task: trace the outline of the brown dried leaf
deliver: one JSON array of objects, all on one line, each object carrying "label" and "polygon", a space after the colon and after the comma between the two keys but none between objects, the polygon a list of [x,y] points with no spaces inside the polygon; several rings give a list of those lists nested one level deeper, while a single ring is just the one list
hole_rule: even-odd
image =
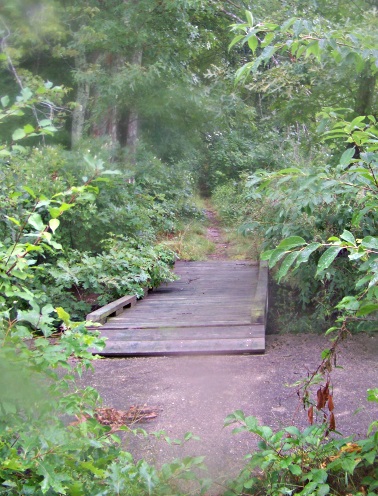
[{"label": "brown dried leaf", "polygon": [[319,388],[317,392],[317,403],[316,408],[319,410],[325,407],[325,402],[323,394],[322,388]]},{"label": "brown dried leaf", "polygon": [[324,403],[323,407],[324,407],[328,399],[329,395],[329,382],[328,380],[323,390]]},{"label": "brown dried leaf", "polygon": [[336,426],[335,419],[333,412],[332,411],[330,415],[329,426],[329,430],[332,431],[336,430]]},{"label": "brown dried leaf", "polygon": [[314,419],[313,410],[313,406],[309,406],[311,407],[308,410],[308,419],[310,424],[313,425],[313,417]]},{"label": "brown dried leaf", "polygon": [[330,412],[333,412],[334,408],[333,397],[332,395],[329,395],[328,400],[328,408]]}]

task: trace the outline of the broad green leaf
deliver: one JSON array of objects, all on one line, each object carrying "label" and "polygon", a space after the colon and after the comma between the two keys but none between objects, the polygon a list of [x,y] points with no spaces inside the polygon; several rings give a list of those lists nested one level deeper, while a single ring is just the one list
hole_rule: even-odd
[{"label": "broad green leaf", "polygon": [[61,213],[60,209],[56,207],[53,207],[49,209],[49,212],[52,218],[54,219],[60,216],[61,214]]},{"label": "broad green leaf", "polygon": [[286,249],[282,249],[276,248],[271,254],[269,260],[269,268],[270,268],[274,267],[279,260],[284,257],[287,252],[287,250]]},{"label": "broad green leaf", "polygon": [[13,132],[12,137],[13,141],[17,141],[25,137],[26,135],[24,129],[18,128]]},{"label": "broad green leaf", "polygon": [[60,221],[56,218],[52,218],[51,220],[50,218],[49,225],[50,229],[54,232],[58,227],[60,223]]},{"label": "broad green leaf", "polygon": [[360,305],[359,301],[353,296],[346,296],[335,306],[337,307],[335,308],[348,310],[355,311],[359,309]]},{"label": "broad green leaf", "polygon": [[360,306],[359,310],[357,311],[356,316],[363,316],[368,315],[374,312],[378,311],[378,304],[370,302],[371,303],[366,303]]},{"label": "broad green leaf", "polygon": [[316,275],[317,276],[331,265],[331,264],[335,259],[342,248],[341,246],[332,246],[325,251],[320,258],[318,263]]},{"label": "broad green leaf", "polygon": [[44,229],[46,227],[45,226],[40,215],[37,213],[32,213],[28,219],[28,224],[29,224],[37,230],[40,231]]},{"label": "broad green leaf", "polygon": [[301,46],[300,45],[296,53],[296,57],[299,58],[300,58],[302,54],[306,51],[306,46],[304,45]]},{"label": "broad green leaf", "polygon": [[287,32],[291,27],[297,19],[295,18],[291,18],[283,23],[281,27],[281,32]]},{"label": "broad green leaf", "polygon": [[277,50],[278,49],[274,46],[266,46],[260,56],[263,60],[268,61],[272,57]]},{"label": "broad green leaf", "polygon": [[342,234],[341,233],[340,238],[346,241],[350,244],[354,246],[356,245],[356,241],[352,233],[347,230],[344,230]]},{"label": "broad green leaf", "polygon": [[342,155],[339,162],[340,164],[341,165],[346,166],[350,164],[355,152],[355,148],[353,146],[352,148],[348,148]]},{"label": "broad green leaf", "polygon": [[70,325],[70,316],[62,307],[58,307],[55,309],[57,313],[59,318],[68,326]]},{"label": "broad green leaf", "polygon": [[21,90],[21,94],[23,98],[25,101],[30,99],[33,95],[33,93],[30,88],[26,87]]},{"label": "broad green leaf", "polygon": [[240,68],[236,71],[235,76],[235,83],[239,82],[242,78],[247,76],[250,72],[254,63],[250,62],[249,62],[245,64]]},{"label": "broad green leaf", "polygon": [[301,436],[301,432],[300,431],[297,427],[293,426],[289,426],[284,429],[286,433],[287,432],[292,436],[300,437]]},{"label": "broad green leaf", "polygon": [[261,260],[269,260],[271,255],[272,254],[274,250],[268,250],[264,252],[263,252],[260,257]]},{"label": "broad green leaf", "polygon": [[289,250],[296,247],[305,245],[307,244],[305,240],[302,237],[298,236],[292,236],[288,238],[287,238],[280,242],[278,246],[277,245],[277,249],[282,249]]},{"label": "broad green leaf", "polygon": [[270,33],[267,33],[262,43],[261,42],[261,47],[264,47],[269,45],[274,38],[275,36],[276,35],[272,32],[268,32]]},{"label": "broad green leaf", "polygon": [[21,270],[14,269],[12,272],[12,276],[20,279],[23,280],[28,279],[26,278],[30,277],[29,275]]},{"label": "broad green leaf", "polygon": [[319,496],[326,496],[330,494],[330,486],[327,484],[319,484],[316,490],[316,495]]},{"label": "broad green leaf", "polygon": [[25,134],[29,134],[33,133],[35,129],[34,128],[32,125],[28,124],[26,125],[25,125],[23,129],[25,133]]},{"label": "broad green leaf", "polygon": [[290,464],[288,468],[290,472],[294,475],[298,476],[302,474],[302,470],[300,466],[295,464]]},{"label": "broad green leaf", "polygon": [[8,96],[6,95],[7,96],[3,96],[0,100],[3,107],[7,107],[9,104],[10,100]]},{"label": "broad green leaf", "polygon": [[378,250],[378,238],[370,236],[366,236],[361,242],[361,246],[365,247],[366,248],[374,250]]},{"label": "broad green leaf", "polygon": [[306,58],[310,55],[312,54],[313,55],[319,60],[320,60],[321,50],[319,46],[319,42],[317,40],[315,41],[314,41],[307,47],[306,52]]},{"label": "broad green leaf", "polygon": [[255,35],[248,38],[248,44],[250,49],[252,50],[253,54],[255,54],[255,51],[258,46],[258,42],[259,43],[256,35]]},{"label": "broad green leaf", "polygon": [[298,260],[297,258],[296,264],[296,268],[302,263],[306,263],[308,260],[311,254],[317,250],[321,245],[322,247],[321,243],[316,242],[312,243],[311,243],[307,246],[301,251],[299,253]]},{"label": "broad green leaf", "polygon": [[299,251],[296,251],[289,253],[282,263],[277,276],[279,283],[283,277],[285,277],[288,271],[295,261],[300,253]]},{"label": "broad green leaf", "polygon": [[245,13],[248,24],[252,27],[253,27],[254,20],[253,17],[252,13],[250,11],[246,10]]},{"label": "broad green leaf", "polygon": [[324,135],[323,140],[333,139],[340,138],[347,138],[347,136],[345,133],[337,132],[325,132]]},{"label": "broad green leaf", "polygon": [[41,127],[45,127],[50,126],[52,125],[52,121],[49,119],[43,119],[39,121],[40,128]]},{"label": "broad green leaf", "polygon": [[365,121],[366,117],[364,116],[359,116],[352,120],[352,122],[348,125],[353,129],[355,127],[360,127],[361,123],[363,123]]},{"label": "broad green leaf", "polygon": [[371,279],[368,286],[370,288],[377,285],[378,283],[378,273],[375,273]]},{"label": "broad green leaf", "polygon": [[52,247],[58,250],[62,250],[63,248],[61,244],[56,242],[52,240],[50,240],[49,243]]},{"label": "broad green leaf", "polygon": [[42,235],[42,237],[48,241],[49,242],[50,242],[52,238],[52,234],[49,232],[43,232]]},{"label": "broad green leaf", "polygon": [[30,196],[32,196],[32,198],[36,198],[36,194],[35,194],[34,190],[33,190],[27,186],[23,186],[22,188],[28,193],[29,193]]},{"label": "broad green leaf", "polygon": [[355,252],[348,255],[349,260],[358,260],[364,257],[366,257],[366,252],[364,251],[355,251]]},{"label": "broad green leaf", "polygon": [[344,457],[340,457],[340,460],[342,469],[351,474],[353,474],[354,470],[358,463],[360,463],[360,459],[356,457],[357,458]]},{"label": "broad green leaf", "polygon": [[244,35],[238,35],[236,36],[235,36],[231,42],[228,47],[228,50],[231,50],[232,47],[245,37]]}]

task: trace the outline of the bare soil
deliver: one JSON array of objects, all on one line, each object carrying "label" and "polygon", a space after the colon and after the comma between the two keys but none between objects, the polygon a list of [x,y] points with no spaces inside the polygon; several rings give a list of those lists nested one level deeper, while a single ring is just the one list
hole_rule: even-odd
[{"label": "bare soil", "polygon": [[215,249],[212,253],[208,255],[208,259],[213,260],[228,260],[228,251],[230,244],[224,238],[224,234],[221,228],[219,219],[216,212],[215,212],[208,203],[205,214],[210,224],[207,228],[206,237],[215,245]]},{"label": "bare soil", "polygon": [[[328,346],[327,338],[316,335],[267,335],[267,346],[265,355],[250,355],[190,356],[102,359],[95,362],[94,371],[85,375],[85,383],[96,387],[102,395],[105,406],[127,411],[131,405],[144,405],[156,407],[159,412],[155,419],[135,426],[141,426],[151,432],[164,429],[169,437],[182,439],[188,430],[200,437],[201,441],[191,441],[182,447],[172,446],[151,437],[145,439],[135,438],[129,435],[125,437],[125,447],[131,451],[137,459],[142,458],[158,464],[172,460],[176,457],[205,455],[210,476],[221,484],[229,477],[236,475],[243,464],[243,456],[256,449],[256,441],[251,435],[245,434],[232,435],[231,428],[222,428],[225,416],[240,408],[247,415],[255,415],[262,424],[278,429],[288,425],[307,426],[307,416],[298,401],[295,388],[285,387],[304,377],[320,363],[320,351]],[[332,372],[336,427],[344,435],[364,436],[370,423],[377,418],[376,405],[366,402],[366,389],[377,387],[378,371],[378,338],[361,333],[349,339],[343,344],[338,357],[339,365],[343,367]]]},{"label": "bare soil", "polygon": [[[265,355],[220,355],[128,358],[118,359],[100,359],[94,362],[94,371],[86,374],[83,379],[86,384],[96,387],[103,398],[104,406],[126,411],[133,405],[151,407],[158,413],[157,417],[145,423],[136,422],[135,427],[143,427],[150,433],[163,429],[169,437],[182,439],[188,431],[200,437],[200,441],[191,441],[182,446],[170,445],[153,437],[141,438],[126,434],[124,438],[125,448],[131,451],[136,459],[142,458],[159,465],[177,457],[205,455],[208,475],[215,480],[215,486],[209,494],[220,495],[224,492],[223,484],[227,479],[236,475],[242,467],[244,456],[256,449],[257,441],[249,434],[232,435],[231,428],[223,428],[224,419],[229,414],[239,409],[258,418],[261,423],[275,429],[294,424],[301,428],[308,425],[307,416],[298,399],[295,388],[286,386],[305,377],[319,366],[321,351],[329,346],[329,341],[322,335],[305,334],[295,335],[291,334],[281,335],[267,335],[267,346]],[[377,387],[378,375],[378,337],[360,333],[347,339],[341,346],[338,356],[338,364],[343,369],[336,369],[331,373],[335,407],[336,429],[345,435],[365,436],[370,423],[377,418],[376,405],[366,403],[366,389]],[[227,248],[215,213],[208,209],[208,217],[212,222],[207,235],[217,246],[211,258],[221,260],[227,258]]]}]

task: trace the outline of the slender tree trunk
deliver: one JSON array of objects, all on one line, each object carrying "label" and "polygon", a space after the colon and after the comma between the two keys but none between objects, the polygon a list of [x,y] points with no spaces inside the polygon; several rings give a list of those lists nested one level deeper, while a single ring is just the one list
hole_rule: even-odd
[{"label": "slender tree trunk", "polygon": [[[129,158],[130,162],[134,165],[136,161],[136,154],[137,146],[139,135],[139,112],[135,107],[130,109],[127,125],[126,142],[129,152]],[[142,48],[139,48],[134,51],[132,59],[132,64],[136,65],[141,66],[142,62]]]},{"label": "slender tree trunk", "polygon": [[[96,137],[107,137],[109,142],[109,146],[113,148],[118,144],[118,133],[119,111],[117,104],[117,94],[112,99],[112,104],[109,104],[105,110],[99,112],[92,126],[92,134]],[[111,81],[113,75],[117,73],[123,61],[123,59],[118,55],[107,54],[101,62],[101,63],[107,70]],[[96,106],[96,102],[101,102],[102,97],[101,92],[101,86],[95,89],[94,102],[94,106]]]},{"label": "slender tree trunk", "polygon": [[358,115],[367,115],[371,113],[373,109],[374,105],[375,90],[377,79],[376,74],[372,74],[370,67],[367,64],[359,77],[359,86],[356,98],[355,110]]},{"label": "slender tree trunk", "polygon": [[[83,80],[78,82],[78,86],[76,100],[76,106],[73,112],[72,119],[71,142],[74,148],[83,137],[86,115],[90,93],[90,86],[88,82]],[[80,53],[75,59],[75,66],[77,71],[80,72],[84,71],[86,67],[86,58],[84,53]]]}]

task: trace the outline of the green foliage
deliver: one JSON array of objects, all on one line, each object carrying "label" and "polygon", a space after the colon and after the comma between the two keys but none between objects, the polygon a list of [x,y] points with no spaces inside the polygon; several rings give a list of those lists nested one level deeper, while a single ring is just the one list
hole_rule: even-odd
[{"label": "green foliage", "polygon": [[[346,336],[349,329],[376,330],[377,294],[376,262],[378,245],[376,220],[378,130],[375,115],[357,115],[349,108],[325,108],[318,116],[318,133],[322,134],[323,158],[303,160],[304,148],[299,148],[299,154],[291,161],[286,160],[275,170],[259,170],[249,178],[246,186],[250,197],[268,207],[268,218],[253,220],[244,228],[264,233],[267,245],[272,248],[261,255],[273,270],[278,265],[277,280],[296,280],[303,303],[321,304],[323,317],[332,309],[337,323],[327,331],[337,333],[329,349],[323,351],[321,364],[314,373],[303,381],[303,401],[312,425],[314,409],[308,397],[308,386],[316,383],[333,369],[337,345]],[[335,431],[332,400],[329,404],[329,426],[313,425],[302,432],[292,426],[275,433],[267,426],[259,426],[255,417],[246,417],[240,410],[226,418],[226,425],[240,423],[234,432],[251,432],[260,439],[258,451],[249,456],[249,462],[226,494],[360,494],[376,494],[378,440],[375,422],[371,423],[366,439],[352,442],[352,438],[329,437],[329,431]],[[335,30],[330,22],[324,30],[320,21],[312,23],[299,19],[291,19],[283,24],[254,21],[251,13],[246,12],[247,23],[235,25],[234,29],[239,32],[230,46],[247,42],[255,58],[239,69],[235,79],[240,81],[249,76],[272,71],[273,64],[296,64],[304,58],[323,66],[333,60],[336,64],[335,73],[344,65],[356,75],[364,71],[373,75],[377,73],[372,38],[356,26],[352,34],[347,34],[346,28]],[[327,385],[319,389],[316,408],[324,413],[323,393],[329,384],[329,375]],[[367,398],[376,402],[375,390],[369,390]],[[375,88],[374,76],[369,91]],[[364,108],[373,106],[370,100]]]},{"label": "green foliage", "polygon": [[[320,250],[320,256],[315,257],[316,267],[315,277],[319,280],[335,280],[343,266],[350,267],[347,277],[349,287],[343,287],[344,292],[339,291],[339,302],[335,308],[349,320],[355,321],[358,329],[370,328],[377,308],[376,283],[378,279],[376,272],[376,262],[378,242],[374,235],[377,229],[375,220],[377,187],[375,178],[377,173],[377,144],[378,130],[373,116],[356,118],[350,122],[343,119],[332,123],[331,130],[325,133],[325,139],[340,137],[352,145],[342,154],[336,167],[326,166],[321,170],[307,172],[300,169],[284,169],[272,174],[262,172],[250,181],[258,192],[265,191],[276,199],[284,195],[291,189],[291,199],[295,196],[295,205],[316,219],[317,224],[328,222],[327,226],[323,225],[317,240],[307,243],[303,237],[293,236],[285,239],[274,249],[264,253],[263,258],[267,259],[271,268],[281,261],[281,265],[277,275],[279,280],[286,276],[290,270],[296,272]],[[339,226],[347,226],[338,237],[333,234],[337,231],[337,225],[333,227],[324,215],[324,210],[337,216]],[[357,158],[352,158],[357,148],[359,152]],[[320,236],[329,236],[327,241],[321,240]],[[351,293],[351,281],[353,281],[355,289]],[[329,121],[330,113],[323,113]],[[322,205],[320,209],[316,208],[318,204]],[[340,316],[339,321],[345,322]]]},{"label": "green foliage", "polygon": [[[54,264],[45,264],[45,270],[38,278],[36,282],[44,290],[47,300],[57,303],[62,296],[62,291],[66,290],[71,297],[67,303],[71,313],[76,310],[75,317],[83,318],[83,311],[90,311],[91,305],[85,305],[86,297],[90,297],[92,305],[95,300],[97,305],[102,306],[127,294],[134,294],[141,298],[144,294],[143,288],[150,288],[157,287],[164,282],[175,280],[176,276],[170,270],[174,263],[176,256],[171,250],[160,245],[153,247],[137,240],[127,240],[119,236],[114,237],[103,243],[104,251],[96,255],[92,255],[88,252],[68,251],[64,257],[59,257]],[[55,287],[60,287],[59,291],[55,292]],[[78,305],[73,302],[79,300]]]},{"label": "green foliage", "polygon": [[243,132],[233,129],[225,131],[219,131],[212,134],[208,133],[205,137],[205,142],[207,147],[205,155],[203,159],[206,165],[201,167],[200,172],[199,183],[202,190],[207,193],[212,192],[216,186],[221,185],[233,180],[238,180],[241,174],[246,171],[251,172],[254,167],[254,160],[253,146],[251,142],[251,133]]},{"label": "green foliage", "polygon": [[250,202],[245,198],[245,191],[236,183],[229,182],[226,184],[216,187],[212,195],[212,199],[222,222],[226,225],[231,225],[235,223],[239,223],[247,216],[251,214]]},{"label": "green foliage", "polygon": [[[225,496],[248,494],[276,496],[298,494],[303,495],[351,494],[360,495],[365,494],[374,495],[377,486],[378,432],[371,432],[366,439],[355,441],[351,438],[328,437],[323,425],[312,425],[301,432],[297,427],[291,426],[275,432],[268,426],[260,426],[257,419],[251,416],[246,417],[242,411],[237,411],[225,418],[225,426],[239,424],[232,433],[248,432],[259,438],[258,451],[247,456],[247,463],[237,478],[231,482]],[[259,476],[255,470],[260,470]]]},{"label": "green foliage", "polygon": [[[0,386],[2,393],[0,400],[0,493],[9,495],[30,494],[70,495],[123,494],[127,495],[154,494],[159,495],[180,494],[179,481],[189,481],[197,485],[199,494],[203,494],[209,486],[209,480],[199,478],[194,472],[204,468],[203,457],[188,457],[165,464],[158,470],[143,460],[135,462],[131,454],[122,450],[120,438],[115,435],[110,426],[103,426],[96,419],[95,412],[101,401],[97,391],[90,387],[82,388],[78,382],[93,360],[92,350],[102,350],[105,344],[98,331],[88,330],[84,322],[72,322],[69,314],[59,305],[54,307],[36,278],[46,276],[54,267],[45,262],[45,257],[55,258],[63,247],[55,239],[61,227],[61,219],[82,202],[89,204],[95,200],[98,189],[88,178],[83,186],[72,186],[64,192],[54,192],[48,197],[26,185],[9,191],[2,187],[0,193],[1,227],[4,235],[0,248]],[[86,280],[91,278],[90,263],[101,269],[106,266],[118,291],[120,284],[129,285],[137,292],[137,283],[154,285],[169,276],[167,267],[174,261],[174,254],[168,250],[124,241],[115,237],[109,241],[108,252],[99,256],[99,261],[85,254],[83,262]],[[134,431],[126,426],[119,428],[132,434],[148,436],[142,429]],[[162,431],[155,435],[173,443]],[[8,151],[12,160],[18,150],[13,148]],[[11,176],[4,170],[4,175],[9,181]],[[184,442],[194,436],[186,434]],[[51,286],[57,285],[57,281],[52,279]]]}]

